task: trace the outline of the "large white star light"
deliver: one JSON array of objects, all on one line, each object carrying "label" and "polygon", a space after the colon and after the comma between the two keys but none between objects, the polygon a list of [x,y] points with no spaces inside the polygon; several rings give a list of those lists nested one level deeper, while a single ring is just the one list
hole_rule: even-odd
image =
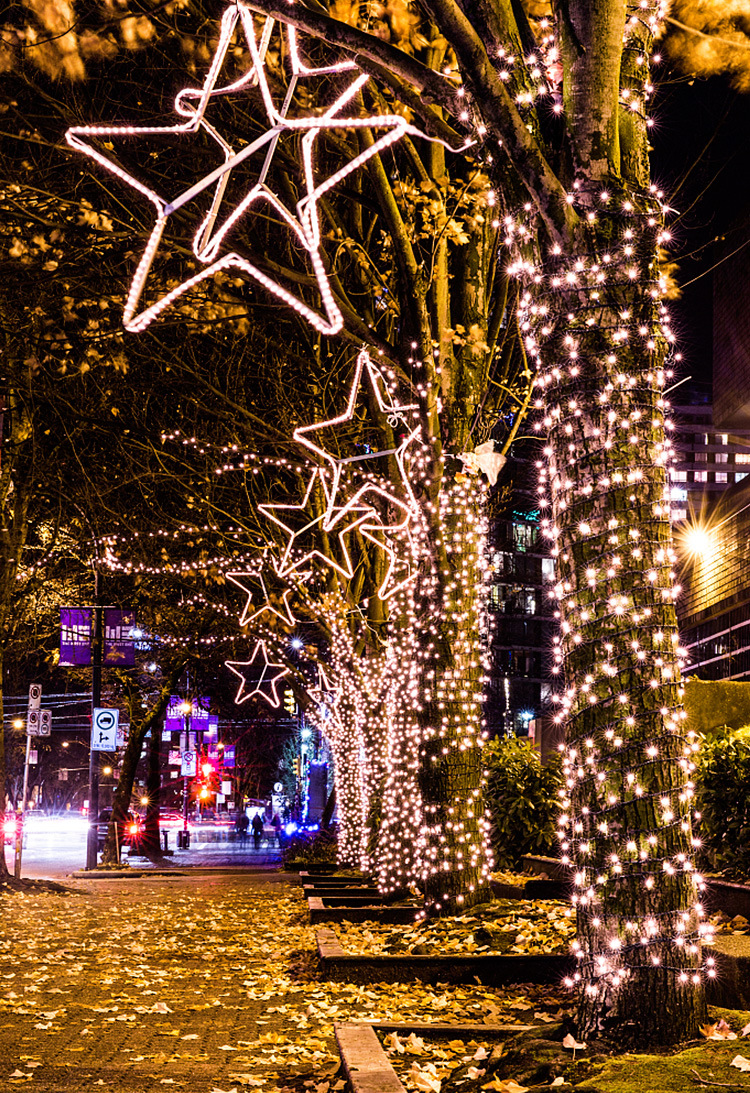
[{"label": "large white star light", "polygon": [[[123,322],[127,331],[142,331],[181,296],[220,271],[236,268],[289,306],[323,334],[333,334],[342,328],[343,320],[330,287],[320,249],[319,198],[373,156],[409,133],[425,137],[399,115],[342,118],[339,114],[370,78],[359,72],[323,114],[290,118],[289,112],[299,79],[358,71],[352,61],[319,68],[307,68],[300,58],[295,29],[285,27],[292,70],[283,104],[276,108],[266,74],[266,55],[275,21],[266,18],[259,38],[253,15],[240,0],[225,9],[216,50],[201,90],[188,88],[178,93],[174,105],[176,113],[185,120],[166,126],[142,126],[99,124],[69,127],[65,137],[73,149],[86,155],[147,198],[156,211],[156,221],[134,275],[124,308]],[[195,133],[200,130],[216,143],[224,161],[189,189],[167,198],[120,166],[90,141],[110,141],[112,137],[154,137]],[[324,313],[319,313],[247,257],[232,251],[219,255],[228,233],[250,209],[270,205],[309,258]],[[193,239],[193,252],[204,268],[140,311],[141,298],[169,216],[213,187],[209,212],[203,219]],[[245,90],[252,85],[259,87],[269,127],[256,139],[236,150],[205,117],[211,98]],[[385,130],[373,144],[329,176],[316,183],[313,161],[314,142],[322,131],[358,128]],[[280,136],[292,132],[302,132],[302,153],[305,193],[292,210],[265,183]],[[238,204],[221,222],[219,216],[230,172],[254,154],[266,150],[261,171]],[[216,84],[239,21],[252,59],[252,66],[238,79],[223,87]]]},{"label": "large white star light", "polygon": [[[269,661],[264,641],[258,641],[249,660],[245,662],[225,662],[225,666],[240,679],[240,686],[235,697],[235,704],[241,704],[257,694],[275,708],[279,708],[281,701],[277,689],[278,682],[289,674],[289,669],[282,665]],[[248,684],[252,684],[251,690]]]}]

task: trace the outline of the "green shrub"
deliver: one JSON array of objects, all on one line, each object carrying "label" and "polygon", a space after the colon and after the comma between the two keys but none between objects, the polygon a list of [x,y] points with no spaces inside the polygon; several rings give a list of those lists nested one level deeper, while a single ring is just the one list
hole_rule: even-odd
[{"label": "green shrub", "polygon": [[696,773],[696,808],[701,814],[701,820],[696,826],[696,834],[701,838],[703,845],[701,857],[703,867],[713,871],[726,871],[742,877],[750,877],[750,742],[746,730],[703,742]]},{"label": "green shrub", "polygon": [[502,869],[518,868],[525,853],[557,856],[556,820],[560,810],[558,791],[562,785],[561,758],[556,753],[546,766],[542,766],[539,756],[527,740],[507,739],[490,741],[485,752],[489,774],[486,792],[492,829],[491,836],[497,866]]},{"label": "green shrub", "polygon": [[323,829],[316,831],[299,831],[290,836],[282,836],[282,861],[285,866],[298,865],[298,866],[326,864],[335,865],[337,860],[337,842],[336,835],[328,830]]}]

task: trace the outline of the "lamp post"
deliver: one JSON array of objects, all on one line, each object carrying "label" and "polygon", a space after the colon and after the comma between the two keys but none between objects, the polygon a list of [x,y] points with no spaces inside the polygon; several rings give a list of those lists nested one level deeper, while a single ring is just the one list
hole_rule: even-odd
[{"label": "lamp post", "polygon": [[86,870],[96,869],[98,857],[99,773],[99,755],[93,746],[94,742],[94,711],[101,706],[101,691],[103,636],[103,608],[101,604],[100,581],[100,572],[94,568],[94,595],[92,661],[92,705],[89,765],[89,795]]},{"label": "lamp post", "polygon": [[[189,846],[188,815],[189,793],[189,779],[188,775],[183,775],[183,819],[182,842],[182,848],[186,850]],[[189,715],[192,709],[192,704],[186,701],[180,704],[180,710],[183,716],[186,747],[185,751],[189,750]]]}]

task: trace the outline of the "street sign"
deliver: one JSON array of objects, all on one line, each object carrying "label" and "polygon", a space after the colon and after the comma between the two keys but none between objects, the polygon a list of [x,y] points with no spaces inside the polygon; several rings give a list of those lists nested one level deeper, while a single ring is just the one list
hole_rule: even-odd
[{"label": "street sign", "polygon": [[52,717],[50,709],[46,709],[39,712],[39,721],[38,736],[50,736],[52,728]]},{"label": "street sign", "polygon": [[274,785],[273,789],[275,793],[279,794],[283,792],[283,784],[278,781]]},{"label": "street sign", "polygon": [[38,751],[35,749],[30,749],[29,754],[29,764],[34,765],[38,764]]},{"label": "street sign", "polygon": [[170,749],[168,753],[168,764],[172,766],[181,766],[182,760],[182,755],[180,751],[175,749]]},{"label": "street sign", "polygon": [[30,708],[27,712],[26,732],[28,736],[38,736],[40,731],[40,710]]},{"label": "street sign", "polygon": [[181,776],[186,777],[195,777],[197,772],[197,756],[195,751],[187,750],[182,752],[181,772]]},{"label": "street sign", "polygon": [[41,701],[42,691],[42,686],[39,684],[31,684],[29,688],[29,693],[28,708],[30,709],[39,710]]},{"label": "street sign", "polygon": [[107,708],[94,708],[93,713],[91,743],[91,750],[115,751],[117,744],[117,734],[119,722],[119,710]]}]

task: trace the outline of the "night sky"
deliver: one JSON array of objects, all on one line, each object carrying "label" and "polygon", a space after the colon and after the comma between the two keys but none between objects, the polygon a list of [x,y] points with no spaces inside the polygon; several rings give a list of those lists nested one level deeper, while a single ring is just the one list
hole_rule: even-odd
[{"label": "night sky", "polygon": [[[750,235],[747,223],[737,223],[750,217],[750,96],[732,91],[727,80],[718,78],[692,80],[667,71],[666,79],[659,83],[653,111],[654,119],[652,165],[654,179],[664,190],[677,215],[672,216],[670,225],[674,235],[670,256],[679,263],[678,281],[683,287],[681,299],[669,304],[684,361],[684,374],[691,374],[696,381],[711,381],[713,281],[710,270],[723,254],[741,245]],[[750,269],[750,246],[746,255]]]}]

